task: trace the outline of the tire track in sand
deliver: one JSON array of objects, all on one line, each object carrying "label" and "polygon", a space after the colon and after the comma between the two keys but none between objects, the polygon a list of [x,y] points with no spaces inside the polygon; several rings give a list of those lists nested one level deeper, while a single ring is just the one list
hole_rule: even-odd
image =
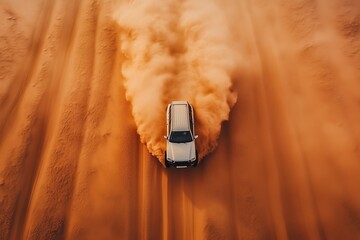
[{"label": "tire track in sand", "polygon": [[[63,24],[63,31],[54,41],[59,41],[60,51],[53,66],[53,77],[44,97],[42,114],[48,116],[47,125],[46,145],[41,155],[41,162],[30,201],[28,215],[24,232],[25,237],[31,239],[51,239],[63,237],[66,219],[66,210],[69,206],[72,194],[75,177],[76,167],[81,148],[83,132],[83,122],[86,117],[87,101],[89,88],[92,76],[93,50],[94,17],[96,10],[95,4],[89,4],[82,6],[83,2],[77,1],[63,4],[62,12],[66,14],[59,19]],[[53,101],[46,102],[49,98]]]},{"label": "tire track in sand", "polygon": [[[17,239],[22,238],[23,230],[34,181],[35,180],[44,145],[49,134],[48,125],[52,115],[50,110],[54,107],[52,104],[56,98],[58,85],[62,76],[59,66],[64,64],[69,45],[71,41],[71,33],[73,28],[64,25],[64,23],[61,19],[63,14],[73,14],[73,11],[65,11],[66,5],[57,4],[54,8],[51,19],[47,19],[51,30],[47,33],[45,30],[43,34],[46,40],[41,48],[38,67],[35,67],[34,73],[31,79],[32,85],[28,84],[29,88],[36,88],[38,92],[31,115],[34,116],[30,127],[25,130],[28,135],[23,166],[24,175],[18,178],[21,182],[19,185],[21,190],[17,197],[16,211],[14,217],[14,222],[11,229],[11,239]],[[27,93],[22,97],[28,101],[29,97]]]},{"label": "tire track in sand", "polygon": [[[71,206],[68,210],[68,221],[65,227],[66,239],[138,239],[136,227],[133,223],[138,216],[137,203],[137,181],[130,181],[130,175],[137,179],[138,154],[138,137],[136,133],[127,103],[124,98],[125,94],[120,89],[120,70],[121,57],[117,58],[117,37],[114,23],[111,15],[113,11],[111,1],[102,1],[98,4],[95,40],[94,46],[95,52],[94,72],[89,95],[88,112],[84,128],[84,138],[78,162],[76,181]],[[94,206],[92,202],[98,202]]]},{"label": "tire track in sand", "polygon": [[44,44],[45,39],[44,31],[46,32],[49,26],[49,20],[50,20],[54,3],[53,1],[43,1],[41,9],[40,17],[37,23],[32,35],[28,53],[26,58],[20,68],[17,74],[11,82],[7,93],[1,100],[0,104],[1,108],[0,119],[0,145],[2,144],[3,138],[8,130],[11,129],[11,125],[16,117],[16,113],[25,91],[28,86],[36,68],[35,66],[38,64],[41,54],[40,54]]},{"label": "tire track in sand", "polygon": [[[262,74],[261,78],[262,98],[266,101],[261,104],[266,107],[268,139],[265,145],[269,146],[270,154],[266,154],[267,162],[267,171],[270,178],[269,185],[270,206],[273,226],[277,238],[285,239],[294,237],[317,239],[322,238],[323,232],[320,222],[305,162],[305,158],[302,154],[301,146],[296,137],[296,129],[294,125],[295,120],[290,118],[289,109],[292,110],[292,96],[288,94],[286,87],[287,79],[291,79],[281,67],[283,62],[283,55],[287,50],[287,46],[281,45],[283,38],[276,33],[281,32],[295,36],[302,43],[306,42],[306,38],[315,31],[318,19],[318,14],[314,3],[308,0],[295,2],[283,2],[278,6],[255,3],[248,4],[253,21],[259,54],[261,60]],[[285,22],[292,27],[285,30],[279,28],[284,20],[282,18],[284,13],[290,14],[289,20]],[[264,28],[261,23],[267,21],[271,23],[268,28]],[[269,9],[262,16],[258,9]],[[292,196],[296,196],[299,202],[292,201]],[[301,209],[300,212],[294,209]],[[273,13],[281,13],[276,15]]]},{"label": "tire track in sand", "polygon": [[[0,214],[0,239],[5,239],[9,238],[12,230],[17,226],[22,225],[24,212],[27,206],[28,202],[25,198],[30,186],[26,188],[27,182],[31,184],[34,174],[32,171],[36,169],[37,164],[35,159],[41,146],[41,141],[34,141],[33,137],[36,131],[36,118],[36,111],[39,101],[39,96],[28,94],[26,99],[25,92],[30,83],[35,81],[34,76],[41,57],[41,51],[46,36],[42,31],[46,32],[49,27],[49,21],[52,12],[53,4],[48,2],[44,2],[39,10],[40,16],[34,29],[30,43],[30,48],[27,56],[24,61],[24,65],[20,66],[18,73],[12,80],[8,89],[9,93],[3,98],[1,104],[2,108],[0,118],[0,157],[2,161],[0,165],[0,177],[4,179],[0,192],[0,200],[2,207]],[[5,149],[5,141],[14,143],[11,148]],[[24,115],[27,116],[18,118],[17,115]],[[24,105],[28,105],[28,109],[24,109]]]}]

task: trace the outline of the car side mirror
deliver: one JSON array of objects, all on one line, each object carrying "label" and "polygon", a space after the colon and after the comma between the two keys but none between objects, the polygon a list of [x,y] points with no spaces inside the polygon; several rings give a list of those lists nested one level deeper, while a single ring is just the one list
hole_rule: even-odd
[{"label": "car side mirror", "polygon": [[198,135],[195,135],[194,138],[197,139],[198,137]]}]

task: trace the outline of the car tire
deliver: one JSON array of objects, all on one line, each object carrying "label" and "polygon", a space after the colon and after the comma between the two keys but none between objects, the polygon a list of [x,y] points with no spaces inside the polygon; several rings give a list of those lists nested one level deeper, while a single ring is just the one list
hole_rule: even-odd
[{"label": "car tire", "polygon": [[193,164],[193,167],[197,167],[198,165],[198,153],[196,150],[196,158]]},{"label": "car tire", "polygon": [[166,168],[169,168],[170,166],[169,162],[167,160],[167,154],[165,150],[164,156],[164,160]]}]

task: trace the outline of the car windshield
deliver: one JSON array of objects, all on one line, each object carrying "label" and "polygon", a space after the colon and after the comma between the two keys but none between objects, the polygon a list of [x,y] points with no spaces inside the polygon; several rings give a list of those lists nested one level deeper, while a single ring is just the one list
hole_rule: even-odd
[{"label": "car windshield", "polygon": [[182,143],[191,142],[193,140],[191,135],[190,131],[173,131],[170,136],[170,137],[169,141],[175,143]]}]

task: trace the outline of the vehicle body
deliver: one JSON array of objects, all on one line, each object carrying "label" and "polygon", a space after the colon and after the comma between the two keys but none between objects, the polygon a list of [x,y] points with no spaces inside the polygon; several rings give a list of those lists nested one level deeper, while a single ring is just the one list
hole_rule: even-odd
[{"label": "vehicle body", "polygon": [[198,156],[197,151],[195,147],[195,139],[199,136],[195,135],[194,118],[194,112],[193,108],[189,102],[185,101],[173,101],[167,108],[167,135],[163,137],[167,140],[167,145],[166,150],[164,155],[166,167],[172,167],[180,168],[192,166],[197,166],[198,162]]}]

